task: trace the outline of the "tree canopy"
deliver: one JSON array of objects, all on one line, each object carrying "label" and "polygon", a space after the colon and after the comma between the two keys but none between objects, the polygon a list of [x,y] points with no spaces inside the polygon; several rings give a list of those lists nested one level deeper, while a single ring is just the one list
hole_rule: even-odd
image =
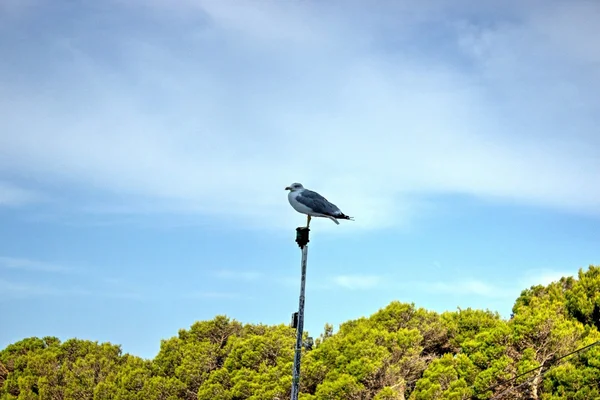
[{"label": "tree canopy", "polygon": [[[546,286],[538,285],[525,289],[515,301],[511,317],[507,320],[488,310],[460,309],[451,312],[437,313],[400,302],[393,302],[371,315],[341,324],[337,333],[329,323],[312,346],[304,346],[301,373],[301,400],[356,400],[509,399],[600,399],[600,346],[593,346],[567,357],[572,351],[600,341],[600,266],[589,266],[588,271],[580,270],[577,277],[565,277]],[[244,324],[221,315],[212,320],[196,322],[188,329],[181,329],[176,336],[162,341],[159,353],[152,361],[123,353],[119,345],[72,339],[62,342],[56,337],[26,338],[8,346],[0,352],[0,400],[267,400],[290,398],[295,330],[285,325]]]}]

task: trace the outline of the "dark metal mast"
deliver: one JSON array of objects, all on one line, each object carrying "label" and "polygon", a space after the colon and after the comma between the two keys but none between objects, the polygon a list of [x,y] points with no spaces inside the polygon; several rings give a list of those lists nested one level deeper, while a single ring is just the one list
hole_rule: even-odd
[{"label": "dark metal mast", "polygon": [[300,227],[296,229],[297,233],[296,240],[302,251],[301,268],[301,281],[299,301],[299,307],[297,315],[297,323],[295,322],[297,332],[296,337],[295,352],[293,370],[293,375],[291,395],[291,400],[298,400],[300,384],[300,372],[301,358],[303,343],[303,327],[304,317],[305,295],[307,256],[308,249],[307,245],[309,241],[309,233],[310,229],[307,227]]}]

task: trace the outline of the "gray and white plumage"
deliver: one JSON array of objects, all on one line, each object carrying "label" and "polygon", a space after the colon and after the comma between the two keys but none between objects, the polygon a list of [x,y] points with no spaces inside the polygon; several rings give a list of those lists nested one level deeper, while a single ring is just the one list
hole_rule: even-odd
[{"label": "gray and white plumage", "polygon": [[291,206],[298,212],[309,216],[309,223],[310,221],[310,217],[322,217],[331,219],[334,222],[339,225],[338,219],[354,220],[353,218],[346,215],[335,205],[318,193],[304,188],[302,184],[298,183],[294,183],[285,189],[289,191],[288,196],[288,200]]}]

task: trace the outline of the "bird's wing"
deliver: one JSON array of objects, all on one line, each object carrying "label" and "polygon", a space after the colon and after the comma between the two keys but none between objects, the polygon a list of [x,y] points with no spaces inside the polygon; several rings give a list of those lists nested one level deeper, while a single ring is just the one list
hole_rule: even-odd
[{"label": "bird's wing", "polygon": [[334,216],[340,212],[339,208],[335,205],[331,203],[321,195],[313,191],[305,189],[296,198],[297,201],[313,210],[315,212],[322,214]]}]

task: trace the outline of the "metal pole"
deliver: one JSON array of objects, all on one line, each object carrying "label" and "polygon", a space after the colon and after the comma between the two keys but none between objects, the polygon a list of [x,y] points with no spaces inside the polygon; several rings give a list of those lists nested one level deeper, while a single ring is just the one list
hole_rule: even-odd
[{"label": "metal pole", "polygon": [[309,228],[297,228],[297,237],[296,241],[302,250],[301,271],[301,283],[299,300],[299,304],[297,324],[297,330],[293,371],[293,375],[291,395],[291,400],[298,400],[299,391],[301,356],[303,344],[302,338],[303,336],[304,309],[305,301],[305,288],[306,278],[307,256],[308,249],[307,245]]}]

